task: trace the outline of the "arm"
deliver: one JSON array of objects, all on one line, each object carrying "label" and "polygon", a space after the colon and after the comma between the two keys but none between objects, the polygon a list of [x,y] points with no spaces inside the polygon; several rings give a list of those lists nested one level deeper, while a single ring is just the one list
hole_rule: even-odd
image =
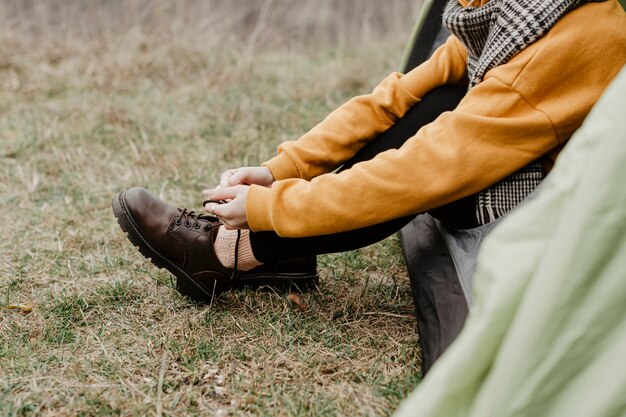
[{"label": "arm", "polygon": [[[483,82],[472,89],[453,112],[444,113],[433,123],[423,128],[399,150],[388,151],[339,174],[320,175],[312,180],[292,179],[275,182],[271,188],[252,186],[241,190],[241,224],[248,224],[255,231],[274,230],[280,235],[293,237],[328,234],[358,228],[402,216],[428,210],[482,190],[545,154],[553,157],[580,124],[609,82],[626,62],[626,16],[616,2],[586,3],[561,19],[546,36],[521,52],[504,65],[495,68],[487,73]],[[604,22],[583,32],[578,29],[587,21]],[[223,211],[234,218],[236,213],[224,206]]]},{"label": "arm", "polygon": [[379,84],[371,94],[355,97],[334,111],[325,119],[297,141],[285,142],[278,147],[278,155],[262,165],[268,167],[276,180],[291,178],[310,179],[333,170],[349,159],[370,141],[389,128],[427,93],[438,86],[449,84],[461,84],[465,82],[466,74],[465,50],[456,38],[450,37],[447,42],[436,51],[433,57],[404,76],[398,73],[392,73]]},{"label": "arm", "polygon": [[548,117],[528,104],[518,92],[495,78],[491,78],[471,90],[455,111],[442,114],[435,122],[423,128],[400,149],[387,151],[370,160],[337,174],[322,175],[310,181],[302,179],[291,179],[275,182],[271,189],[254,186],[250,187],[247,198],[246,213],[250,228],[255,231],[272,230],[285,237],[320,235],[356,229],[407,215],[426,211],[482,190],[541,156],[558,144],[554,129]]},{"label": "arm", "polygon": [[[561,19],[546,36],[518,54],[507,63],[489,71],[482,83],[471,89],[456,110],[441,115],[436,121],[424,127],[400,149],[387,151],[342,173],[322,175],[308,182],[301,179],[278,181],[269,190],[250,186],[246,206],[247,222],[253,230],[274,230],[281,236],[304,236],[328,234],[363,227],[406,215],[426,211],[482,190],[544,155],[553,156],[580,124],[610,81],[625,63],[626,51],[625,15],[616,2],[586,3]],[[594,26],[582,33],[580,27],[589,21],[604,22]]]}]

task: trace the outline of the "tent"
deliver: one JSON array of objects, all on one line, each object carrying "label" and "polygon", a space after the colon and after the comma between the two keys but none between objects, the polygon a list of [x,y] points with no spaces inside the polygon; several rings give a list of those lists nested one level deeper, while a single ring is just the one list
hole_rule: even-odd
[{"label": "tent", "polygon": [[[419,215],[399,233],[404,255],[407,264],[416,309],[422,354],[424,373],[429,370],[440,355],[446,350],[462,329],[472,301],[471,282],[475,268],[475,261],[481,240],[494,229],[498,222],[475,229],[463,231],[447,229],[443,224],[427,214]],[[440,44],[444,42],[448,34],[441,24],[441,16],[447,0],[425,0],[406,48],[400,71],[406,73],[429,57]],[[626,0],[620,0],[623,7]]]},{"label": "tent", "polygon": [[547,417],[599,417],[626,416],[626,368],[623,363],[626,350],[626,188],[623,183],[626,173],[626,122],[623,112],[626,107],[626,68],[624,68],[594,108],[583,125],[562,152],[553,170],[541,186],[536,197],[508,215],[484,242],[480,251],[474,289],[475,303],[459,336],[437,362],[418,388],[401,406],[395,417],[445,416],[488,417],[538,416]]}]

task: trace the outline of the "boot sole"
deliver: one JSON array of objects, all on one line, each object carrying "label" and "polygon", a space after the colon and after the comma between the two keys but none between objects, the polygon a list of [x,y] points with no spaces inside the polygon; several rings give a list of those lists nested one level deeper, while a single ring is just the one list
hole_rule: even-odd
[{"label": "boot sole", "polygon": [[265,286],[278,289],[289,290],[295,290],[303,292],[316,288],[319,278],[318,273],[275,273],[245,274],[226,286],[218,284],[216,280],[211,291],[199,283],[171,260],[157,251],[143,235],[129,212],[124,199],[125,192],[121,191],[113,198],[112,209],[119,225],[133,245],[139,249],[140,253],[159,269],[165,269],[176,277],[176,291],[196,302],[208,303],[216,296],[227,290],[246,288],[256,289]]}]

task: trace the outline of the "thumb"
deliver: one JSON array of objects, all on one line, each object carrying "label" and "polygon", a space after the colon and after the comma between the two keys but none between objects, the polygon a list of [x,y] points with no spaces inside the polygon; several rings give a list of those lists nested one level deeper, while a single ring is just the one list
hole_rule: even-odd
[{"label": "thumb", "polygon": [[248,183],[248,174],[249,174],[248,170],[244,168],[240,168],[230,176],[227,180],[227,184],[230,186],[234,186]]},{"label": "thumb", "polygon": [[232,176],[237,170],[235,169],[225,171],[222,175],[221,174],[219,187],[223,188],[226,187],[230,186],[229,180]]}]

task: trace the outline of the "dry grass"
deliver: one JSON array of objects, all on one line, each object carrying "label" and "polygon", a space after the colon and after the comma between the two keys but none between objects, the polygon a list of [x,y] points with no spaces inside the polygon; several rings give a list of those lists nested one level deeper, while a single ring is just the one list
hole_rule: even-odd
[{"label": "dry grass", "polygon": [[305,1],[283,0],[134,0],[120,1],[84,0],[1,0],[0,23],[4,31],[14,31],[26,36],[53,39],[65,39],[74,38],[89,42],[104,43],[127,33],[142,33],[150,38],[168,42],[182,40],[203,45],[218,46],[226,44],[237,49],[247,49],[251,47],[299,47],[303,45],[340,46],[356,45],[383,38],[396,37],[401,30],[408,30],[417,13],[421,1],[395,0],[383,4],[378,0],[325,0]]},{"label": "dry grass", "polygon": [[[418,381],[419,359],[410,290],[395,238],[356,252],[320,257],[321,290],[302,296],[309,308],[301,312],[282,294],[271,291],[228,293],[210,306],[196,307],[173,291],[170,276],[143,259],[121,233],[110,212],[110,201],[115,191],[139,184],[182,206],[197,206],[202,188],[215,183],[222,169],[261,162],[273,154],[276,143],[300,135],[350,96],[366,91],[397,65],[415,6],[412,1],[397,1],[389,8],[376,1],[263,2],[184,2],[1,1],[0,8],[0,216],[0,416],[189,415],[256,415],[279,416],[388,415]],[[33,304],[29,315],[5,308],[11,304]]]}]

